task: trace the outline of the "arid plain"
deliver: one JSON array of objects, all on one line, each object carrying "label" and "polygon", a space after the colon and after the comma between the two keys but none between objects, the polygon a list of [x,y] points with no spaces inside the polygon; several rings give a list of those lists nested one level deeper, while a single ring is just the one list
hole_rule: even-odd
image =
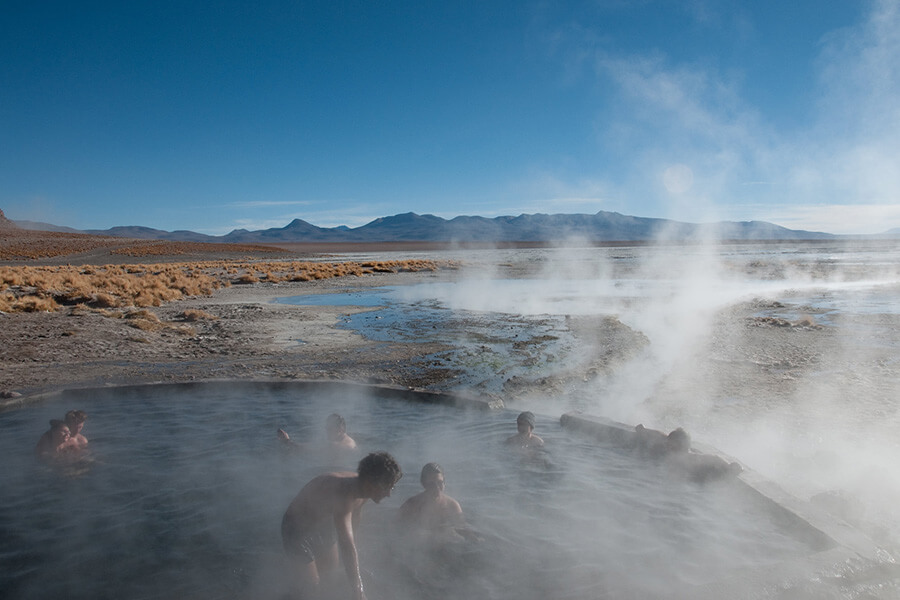
[{"label": "arid plain", "polygon": [[[552,336],[539,326],[516,330],[507,359],[528,366],[541,359],[548,368],[533,376],[509,376],[505,367],[493,370],[489,349],[477,357],[456,346],[480,323],[464,315],[447,321],[455,329],[442,338],[375,340],[343,325],[354,314],[375,309],[364,306],[295,305],[273,302],[281,297],[365,290],[369,288],[465,280],[471,266],[455,260],[422,257],[442,257],[434,246],[247,246],[179,243],[28,231],[6,224],[0,228],[0,407],[20,405],[59,389],[212,380],[340,380],[478,395],[500,400],[507,406],[545,406],[547,411],[575,409],[582,398],[592,401],[591,411],[629,423],[642,419],[659,428],[682,425],[716,445],[734,447],[736,456],[749,457],[777,434],[819,449],[809,460],[798,454],[810,474],[799,482],[794,462],[774,463],[762,456],[760,464],[795,484],[792,491],[807,498],[830,486],[817,458],[850,431],[866,431],[868,443],[892,429],[897,416],[893,404],[900,368],[894,352],[900,335],[900,317],[889,314],[861,314],[823,327],[829,318],[824,309],[803,305],[801,317],[790,319],[759,315],[780,310],[764,299],[746,300],[704,315],[702,342],[679,353],[677,361],[629,413],[615,407],[623,368],[650,343],[643,333],[610,316],[567,315],[563,327],[577,339],[576,353],[556,360]],[[877,503],[867,514],[841,515],[862,525],[880,541],[893,547],[898,536],[896,514]],[[498,264],[495,277],[525,279],[530,265]],[[779,264],[755,261],[739,268],[765,280]],[[817,260],[802,269],[815,277],[828,278],[830,263]],[[487,374],[471,377],[472,361],[488,367]]]},{"label": "arid plain", "polygon": [[17,229],[8,222],[0,230],[0,389],[7,402],[60,388],[231,378],[274,379],[335,378],[416,386],[429,383],[413,359],[436,350],[429,344],[377,344],[336,326],[338,318],[349,311],[346,307],[298,307],[270,303],[273,297],[388,284],[447,276],[458,267],[450,262],[404,260],[357,262],[328,257],[329,248],[306,248],[301,252],[273,247],[135,240]]}]

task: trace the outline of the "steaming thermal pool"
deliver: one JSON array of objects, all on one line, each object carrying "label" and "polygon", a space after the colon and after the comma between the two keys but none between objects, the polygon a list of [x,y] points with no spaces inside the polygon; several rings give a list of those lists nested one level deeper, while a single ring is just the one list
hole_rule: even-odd
[{"label": "steaming thermal pool", "polygon": [[[284,451],[274,432],[282,426],[298,441],[321,441],[325,417],[333,411],[343,414],[362,451],[385,449],[396,455],[405,473],[390,499],[364,507],[359,542],[362,566],[369,571],[369,598],[552,598],[651,597],[713,581],[737,569],[758,567],[808,555],[813,549],[762,506],[727,484],[703,487],[687,484],[617,449],[591,444],[563,432],[556,418],[538,416],[538,432],[546,439],[548,451],[527,457],[502,445],[514,429],[515,412],[486,412],[368,396],[363,387],[290,384],[219,383],[71,391],[47,402],[0,413],[0,447],[5,463],[0,475],[0,596],[7,598],[277,598],[284,585],[279,526],[284,509],[306,481],[325,470],[354,467],[358,455],[337,461],[315,451],[299,454]],[[419,491],[418,470],[427,461],[439,461],[446,470],[447,492],[459,500],[471,524],[485,540],[453,546],[437,554],[407,553],[392,538],[394,513],[404,499]],[[86,411],[92,461],[77,467],[53,468],[38,463],[30,452],[49,421],[76,407]]]}]

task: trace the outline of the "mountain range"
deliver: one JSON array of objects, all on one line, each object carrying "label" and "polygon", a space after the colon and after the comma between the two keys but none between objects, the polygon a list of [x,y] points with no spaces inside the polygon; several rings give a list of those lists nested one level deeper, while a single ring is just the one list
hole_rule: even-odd
[{"label": "mountain range", "polygon": [[[663,219],[628,216],[615,212],[601,211],[595,214],[527,214],[489,218],[477,216],[459,216],[449,220],[429,214],[421,215],[412,212],[376,219],[365,225],[355,228],[343,226],[328,228],[319,227],[297,218],[284,227],[259,230],[236,229],[223,236],[212,236],[185,230],[167,231],[138,226],[121,226],[103,230],[80,230],[32,221],[12,221],[17,226],[24,229],[68,232],[142,239],[157,239],[178,241],[256,244],[260,243],[347,242],[391,242],[406,241],[429,242],[556,242],[575,239],[591,242],[640,242],[661,239],[673,240],[708,239],[733,240],[794,240],[831,239],[839,237],[829,233],[794,230],[763,221],[727,221],[699,224]],[[892,231],[882,235],[895,237],[898,232]]]}]

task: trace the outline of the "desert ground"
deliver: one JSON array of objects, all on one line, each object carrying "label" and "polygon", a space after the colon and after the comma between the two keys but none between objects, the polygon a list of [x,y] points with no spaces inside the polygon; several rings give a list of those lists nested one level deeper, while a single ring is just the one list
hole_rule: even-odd
[{"label": "desert ground", "polygon": [[[346,253],[409,252],[438,249],[432,244],[324,245],[248,246],[130,239],[24,230],[4,219],[0,211],[0,401],[10,406],[58,389],[126,384],[224,379],[286,380],[295,379],[336,379],[447,391],[470,385],[456,364],[435,362],[433,354],[452,349],[441,343],[394,343],[373,341],[337,325],[349,313],[371,309],[327,306],[295,306],[272,303],[273,298],[457,278],[462,265],[447,261],[397,260],[360,263],[346,260]],[[582,380],[587,370],[596,374],[620,355],[629,353],[642,339],[616,322],[601,321],[582,328],[587,335],[619,340],[622,344],[605,344],[591,363],[535,382],[514,377],[505,386],[510,395],[562,389],[569,379]],[[520,348],[542,343],[541,339],[519,341]]]},{"label": "desert ground", "polygon": [[[296,307],[270,303],[274,297],[393,283],[443,275],[440,269],[417,272],[391,265],[346,275],[329,274],[289,281],[260,281],[244,271],[226,273],[224,265],[256,265],[266,261],[314,260],[325,265],[340,265],[342,261],[322,259],[323,249],[305,248],[303,253],[277,248],[155,242],[5,229],[0,235],[0,268],[7,274],[0,290],[7,300],[0,316],[0,392],[8,403],[57,389],[134,383],[243,378],[262,379],[335,378],[413,386],[427,384],[413,358],[435,350],[427,345],[378,345],[335,325],[347,307]],[[199,264],[216,265],[204,277],[213,284],[196,294],[176,292],[177,299],[134,303],[91,288],[78,292],[81,298],[60,301],[60,289],[39,290],[28,282],[11,282],[14,276],[35,270],[74,280],[88,272],[102,277],[103,266],[128,264],[138,279],[149,279],[150,273],[173,266],[189,269]]]},{"label": "desert ground", "polygon": [[[285,305],[271,302],[278,297],[345,291],[371,287],[461,278],[466,266],[446,261],[397,260],[361,263],[346,260],[344,253],[392,251],[391,257],[423,248],[413,245],[335,245],[251,246],[136,240],[22,230],[0,222],[0,393],[2,402],[14,403],[61,388],[222,379],[288,380],[293,379],[337,379],[429,389],[463,391],[473,387],[453,361],[434,361],[434,355],[451,350],[445,343],[373,341],[338,325],[349,313],[370,310],[364,307]],[[808,373],[822,369],[836,340],[834,330],[816,325],[814,316],[800,322],[754,317],[763,307],[750,302],[711,316],[709,343],[686,359],[701,367],[688,370],[710,380],[707,388],[723,388],[721,394],[735,398],[735,406],[767,397],[774,403],[786,401]],[[588,385],[603,391],[605,378],[647,343],[643,335],[610,318],[571,317],[567,324],[591,354],[536,378],[512,376],[499,387],[470,391],[501,395],[504,401],[535,395],[561,395]],[[691,383],[674,378],[664,382],[648,403],[665,402],[674,406],[690,406],[691,402],[671,402],[692,393]],[[538,337],[515,342],[520,360],[532,362],[545,340]],[[881,377],[861,382],[877,388]],[[878,364],[895,366],[888,356]],[[856,374],[872,372],[852,366]],[[674,414],[668,417],[679,421],[686,416]],[[891,386],[897,374],[886,379]]]},{"label": "desert ground", "polygon": [[[414,246],[235,246],[179,243],[32,232],[0,227],[0,409],[29,403],[57,390],[126,384],[212,380],[341,380],[494,396],[509,408],[532,400],[582,396],[615,401],[617,373],[649,343],[643,334],[610,317],[570,316],[564,321],[583,351],[578,360],[561,359],[552,370],[533,377],[489,373],[501,385],[484,388],[466,376],[466,363],[434,358],[454,355],[453,342],[377,342],[339,325],[352,313],[373,310],[365,307],[292,305],[272,302],[279,297],[352,291],[373,287],[453,280],[465,276],[466,264],[403,258],[402,252],[440,249]],[[856,455],[841,459],[859,438],[874,448],[890,448],[892,439],[897,414],[893,404],[900,375],[895,353],[900,335],[900,322],[895,315],[860,315],[854,321],[823,327],[815,307],[804,307],[804,317],[794,320],[761,315],[778,309],[757,298],[707,315],[709,335],[683,352],[671,375],[658,382],[643,401],[643,415],[656,415],[655,427],[683,425],[717,446],[733,440],[747,440],[740,457],[748,457],[779,437],[796,440],[804,451],[791,462],[767,462],[766,452],[754,458],[794,492],[860,528],[884,547],[895,551],[900,531],[894,501],[896,487],[874,467],[858,468]],[[538,327],[533,337],[517,338],[509,356],[526,365],[553,349]],[[864,476],[867,469],[875,474],[844,489],[839,473],[847,461]],[[878,565],[858,569],[863,588],[886,577]],[[392,260],[357,262],[347,256],[391,251]],[[610,403],[592,406],[597,413],[627,421]],[[507,265],[496,276],[522,277],[521,266]],[[451,325],[461,331],[473,325],[464,319]],[[826,428],[816,419],[817,413],[829,419]]]}]

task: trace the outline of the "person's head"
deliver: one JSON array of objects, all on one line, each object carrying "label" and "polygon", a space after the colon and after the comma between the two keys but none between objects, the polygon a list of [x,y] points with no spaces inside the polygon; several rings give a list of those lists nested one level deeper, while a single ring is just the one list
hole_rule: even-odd
[{"label": "person's head", "polygon": [[359,484],[365,495],[377,503],[382,499],[390,496],[394,486],[403,475],[399,465],[391,454],[383,451],[371,453],[362,459],[358,465]]},{"label": "person's head", "polygon": [[54,419],[50,421],[50,427],[51,437],[54,444],[59,445],[65,443],[71,436],[71,431],[65,422]]},{"label": "person's head", "polygon": [[683,454],[689,452],[691,445],[691,437],[680,427],[670,432],[666,438],[666,451],[673,454]]},{"label": "person's head", "polygon": [[444,488],[444,473],[442,468],[438,463],[432,462],[424,465],[421,472],[420,479],[421,486],[427,490],[441,492]]},{"label": "person's head", "polygon": [[87,416],[85,412],[80,410],[70,410],[65,415],[65,423],[68,427],[72,435],[75,435],[79,433],[83,427]]},{"label": "person's head", "polygon": [[326,434],[329,439],[336,439],[343,435],[346,431],[346,423],[344,419],[341,415],[335,413],[328,416],[326,420]]},{"label": "person's head", "polygon": [[530,433],[534,430],[536,419],[534,414],[530,411],[524,411],[517,416],[517,429],[519,433]]}]

